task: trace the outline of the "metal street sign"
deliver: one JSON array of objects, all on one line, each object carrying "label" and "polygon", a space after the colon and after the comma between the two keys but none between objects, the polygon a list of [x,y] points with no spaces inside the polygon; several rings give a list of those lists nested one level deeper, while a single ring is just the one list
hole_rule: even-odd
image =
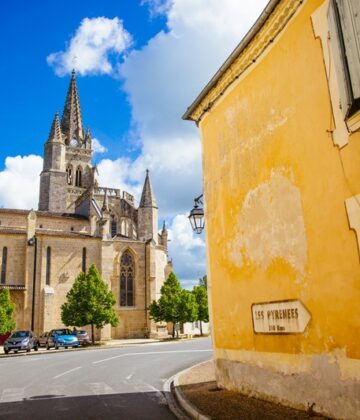
[{"label": "metal street sign", "polygon": [[252,312],[253,328],[255,333],[264,334],[286,334],[303,333],[305,330],[312,316],[300,300],[285,300],[283,301],[279,301],[259,303],[255,303],[251,305]]}]

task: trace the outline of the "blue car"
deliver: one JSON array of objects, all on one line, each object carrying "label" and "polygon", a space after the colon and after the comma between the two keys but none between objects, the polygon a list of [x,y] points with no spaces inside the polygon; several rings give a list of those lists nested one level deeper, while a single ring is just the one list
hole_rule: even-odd
[{"label": "blue car", "polygon": [[75,333],[68,329],[64,328],[65,329],[57,329],[51,330],[48,336],[47,344],[46,345],[46,349],[48,350],[52,347],[57,349],[64,346],[66,350],[69,347],[75,347],[75,348],[79,347],[79,341]]}]

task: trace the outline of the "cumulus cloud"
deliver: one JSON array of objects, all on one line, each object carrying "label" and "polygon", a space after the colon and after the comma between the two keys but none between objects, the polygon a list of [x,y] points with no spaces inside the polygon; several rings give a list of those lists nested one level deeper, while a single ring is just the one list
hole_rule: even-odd
[{"label": "cumulus cloud", "polygon": [[127,32],[123,26],[123,22],[117,17],[111,19],[104,17],[97,17],[95,18],[84,18],[68,46],[65,50],[52,53],[47,57],[48,64],[53,67],[57,75],[62,76],[69,73],[74,67],[80,75],[93,74],[113,74],[113,67],[111,57],[113,55],[117,57],[127,49],[131,45],[132,39],[131,35]]},{"label": "cumulus cloud", "polygon": [[100,153],[98,154],[105,153],[109,150],[104,146],[103,146],[97,138],[92,138],[92,149],[94,153]]},{"label": "cumulus cloud", "polygon": [[43,161],[40,156],[30,155],[26,156],[7,157],[5,161],[5,167],[3,171],[0,171],[0,205],[7,208],[28,209],[32,208],[37,209],[38,205],[39,191],[39,175],[42,169]]}]

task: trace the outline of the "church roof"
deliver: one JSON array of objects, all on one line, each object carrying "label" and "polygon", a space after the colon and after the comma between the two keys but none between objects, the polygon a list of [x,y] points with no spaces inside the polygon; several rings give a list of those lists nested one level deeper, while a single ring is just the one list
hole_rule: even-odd
[{"label": "church roof", "polygon": [[66,143],[68,144],[70,140],[74,138],[81,142],[84,138],[84,134],[82,120],[79,97],[77,88],[76,83],[75,70],[73,70],[69,87],[66,99],[63,113],[61,122],[61,126],[62,132],[66,139]]},{"label": "church roof", "polygon": [[155,195],[153,191],[151,183],[149,174],[149,170],[146,170],[146,176],[142,193],[139,207],[153,207],[157,208],[157,205]]},{"label": "church roof", "polygon": [[63,142],[63,140],[60,123],[58,113],[56,113],[53,121],[48,139],[48,142]]}]

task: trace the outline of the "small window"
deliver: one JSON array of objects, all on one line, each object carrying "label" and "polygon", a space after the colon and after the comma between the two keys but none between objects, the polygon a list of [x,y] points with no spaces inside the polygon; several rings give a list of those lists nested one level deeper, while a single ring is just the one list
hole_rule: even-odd
[{"label": "small window", "polygon": [[113,237],[117,235],[117,224],[115,220],[111,220],[111,237]]},{"label": "small window", "polygon": [[331,0],[329,11],[329,26],[331,43],[333,51],[336,70],[338,78],[339,84],[341,107],[343,113],[345,117],[349,117],[355,113],[360,109],[360,4],[359,0]]},{"label": "small window", "polygon": [[68,165],[66,169],[67,179],[67,183],[68,185],[72,185],[73,181],[72,183],[72,166],[70,165]]},{"label": "small window", "polygon": [[2,257],[1,274],[1,279],[0,283],[3,284],[7,283],[6,282],[6,277],[7,261],[7,257],[8,251],[7,247],[3,247]]},{"label": "small window", "polygon": [[84,247],[82,251],[82,270],[85,274],[86,270],[86,261],[87,251],[85,247]]},{"label": "small window", "polygon": [[51,248],[49,247],[47,247],[46,256],[46,285],[50,285],[51,269]]},{"label": "small window", "polygon": [[80,187],[82,186],[82,170],[80,167],[76,170],[75,185],[75,186]]}]

